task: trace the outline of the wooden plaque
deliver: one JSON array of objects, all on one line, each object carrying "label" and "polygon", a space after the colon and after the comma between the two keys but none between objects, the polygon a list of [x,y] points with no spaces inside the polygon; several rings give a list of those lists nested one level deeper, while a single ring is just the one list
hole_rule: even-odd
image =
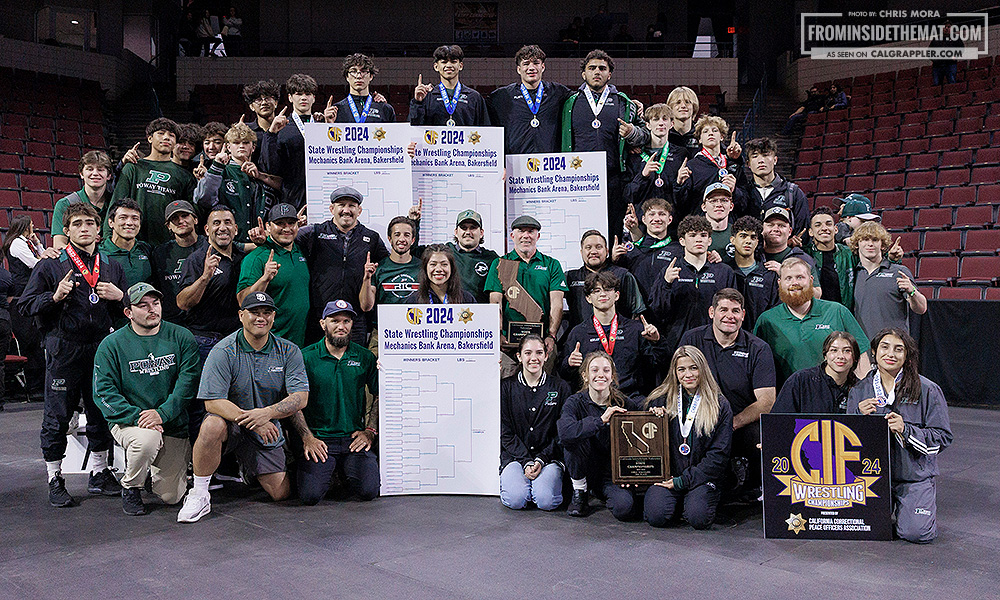
[{"label": "wooden plaque", "polygon": [[658,417],[647,411],[632,411],[613,414],[610,421],[610,440],[612,467],[612,481],[617,484],[652,484],[664,481],[670,477],[669,451],[667,421],[666,417]]}]

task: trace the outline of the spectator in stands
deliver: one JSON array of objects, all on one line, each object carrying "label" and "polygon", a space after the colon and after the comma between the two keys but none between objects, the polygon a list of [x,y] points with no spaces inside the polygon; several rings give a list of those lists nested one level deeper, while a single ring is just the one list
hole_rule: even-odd
[{"label": "spectator in stands", "polygon": [[631,148],[640,148],[648,144],[649,134],[641,117],[641,105],[635,103],[609,83],[615,67],[613,59],[606,53],[600,50],[592,50],[581,62],[581,74],[584,82],[577,91],[570,95],[564,104],[562,126],[562,152],[606,151],[607,166],[608,232],[619,232],[626,209],[623,196],[625,183],[626,163]]},{"label": "spectator in stands", "polygon": [[841,224],[847,224],[843,227],[838,225],[837,240],[841,244],[849,245],[851,235],[861,224],[871,221],[879,222],[880,217],[874,213],[872,204],[867,197],[859,194],[851,194],[843,199],[839,210],[841,218]]},{"label": "spectator in stands", "polygon": [[197,28],[198,24],[192,11],[189,10],[184,13],[178,28],[179,55],[186,56],[197,56],[199,49],[199,43],[197,39]]},{"label": "spectator in stands", "polygon": [[862,353],[856,372],[860,375],[867,374],[870,364],[867,354],[868,342],[863,330],[854,317],[842,304],[819,299],[814,296],[812,270],[807,262],[797,257],[790,257],[782,263],[779,273],[779,293],[782,303],[765,312],[759,317],[753,333],[769,344],[774,356],[777,375],[776,382],[779,388],[795,371],[814,366],[823,360],[823,342],[830,331],[848,331],[858,340]]},{"label": "spectator in stands", "polygon": [[571,23],[565,29],[560,32],[560,38],[562,42],[578,44],[583,40],[583,22],[581,17],[575,17]]},{"label": "spectator in stands", "polygon": [[196,164],[192,161],[204,137],[203,128],[197,124],[194,123],[178,124],[177,138],[172,153],[172,159],[174,163],[181,166],[190,172],[193,172]]},{"label": "spectator in stands", "polygon": [[285,115],[286,107],[281,110],[264,133],[260,161],[260,166],[263,171],[282,178],[283,201],[300,209],[306,204],[305,175],[304,128],[303,123],[312,121],[312,109],[318,88],[315,78],[308,75],[297,73],[290,76],[285,85],[289,102],[293,109],[290,119],[294,124],[292,128],[286,127],[290,120]]},{"label": "spectator in stands", "polygon": [[[742,215],[748,215],[762,220],[764,212],[774,206],[784,207],[790,211],[797,228],[804,229],[809,225],[809,204],[805,194],[796,184],[784,179],[776,173],[775,168],[778,161],[776,143],[769,138],[756,138],[746,143],[747,161],[754,180],[737,189],[734,196],[737,212]],[[798,242],[793,240],[793,246]]]},{"label": "spectator in stands", "polygon": [[159,118],[150,122],[146,128],[147,141],[151,144],[150,153],[144,158],[134,158],[135,162],[127,161],[116,184],[112,201],[127,197],[137,201],[143,216],[140,231],[140,239],[156,246],[170,240],[172,236],[163,219],[167,205],[176,200],[189,200],[192,196],[197,181],[189,171],[170,161],[179,131],[178,125],[170,119]]},{"label": "spectator in stands", "polygon": [[280,87],[272,80],[261,80],[255,83],[244,86],[242,92],[244,100],[256,118],[247,124],[257,136],[258,143],[254,149],[251,160],[254,164],[261,164],[260,154],[265,132],[270,128],[275,116],[275,111],[280,93]]},{"label": "spectator in stands", "polygon": [[608,260],[609,252],[606,239],[603,234],[596,230],[588,230],[582,235],[580,251],[584,266],[565,272],[568,289],[566,298],[569,309],[568,314],[569,330],[582,323],[589,321],[593,311],[585,289],[585,282],[591,274],[605,272],[613,274],[620,282],[617,291],[620,296],[616,304],[617,312],[628,318],[637,319],[647,308],[640,289],[633,275],[623,267],[614,265]]},{"label": "spectator in stands", "polygon": [[[31,218],[25,214],[13,218],[3,242],[3,254],[6,258],[12,279],[12,284],[7,293],[8,301],[13,303],[21,296],[34,267],[43,256],[45,249],[35,233]],[[40,332],[31,317],[23,313],[12,304],[11,316],[11,328],[16,339],[20,355],[24,356],[28,359],[25,368],[26,385],[29,398],[36,401],[42,399],[45,363]]]},{"label": "spectator in stands", "polygon": [[238,228],[237,241],[244,243],[249,242],[249,231],[258,225],[258,221],[266,217],[271,206],[276,204],[280,188],[275,178],[261,172],[250,160],[256,141],[256,134],[243,122],[233,125],[226,133],[226,145],[211,162],[204,177],[198,184],[194,193],[194,201],[206,212],[218,204],[229,207],[235,217]]},{"label": "spectator in stands", "polygon": [[305,334],[309,308],[309,272],[306,260],[295,241],[299,230],[298,218],[295,210],[290,204],[279,204],[269,209],[267,225],[268,237],[262,245],[249,253],[241,262],[237,299],[240,303],[249,294],[266,291],[275,301],[277,309],[273,330],[275,334],[292,342],[301,348],[305,346]]},{"label": "spectator in stands", "polygon": [[222,29],[221,33],[225,49],[226,55],[231,57],[240,56],[242,53],[242,33],[243,19],[239,17],[235,6],[231,6],[228,13],[222,19]]},{"label": "spectator in stands", "polygon": [[83,183],[81,190],[67,196],[56,202],[51,220],[52,247],[59,251],[68,244],[68,238],[63,231],[62,218],[67,206],[74,202],[85,202],[89,204],[98,212],[102,225],[102,230],[107,231],[106,224],[108,210],[111,204],[112,191],[109,186],[111,175],[111,159],[105,152],[93,150],[84,154],[79,163],[79,174]]},{"label": "spectator in stands", "polygon": [[[342,75],[348,84],[349,92],[347,97],[333,105],[333,121],[342,123],[393,122],[397,119],[394,109],[380,94],[371,92],[370,85],[374,77],[379,71],[371,57],[360,53],[355,53],[345,58],[342,67]],[[327,116],[326,121],[332,122]]]},{"label": "spectator in stands", "polygon": [[[118,263],[122,268],[128,286],[143,282],[149,283],[152,279],[151,248],[146,242],[137,239],[141,227],[142,215],[138,203],[129,198],[120,198],[113,203],[107,215],[112,234],[98,245],[98,250],[110,259]],[[114,322],[119,325],[125,324],[123,315],[114,315]]]},{"label": "spectator in stands", "polygon": [[[932,60],[932,75],[933,85],[937,86],[944,83],[951,84],[956,83],[957,67],[957,61],[953,58]],[[942,26],[942,35],[937,39],[932,40],[928,46],[929,48],[942,49],[946,48],[950,49],[954,49],[963,47],[963,43],[950,40],[952,25],[951,21],[946,21]]]},{"label": "spectator in stands", "polygon": [[199,46],[199,55],[206,56],[213,56],[212,42],[215,41],[215,34],[211,19],[210,11],[206,9],[198,22],[196,33]]},{"label": "spectator in stands", "polygon": [[459,45],[444,45],[435,49],[433,56],[433,67],[440,77],[439,85],[424,84],[420,74],[409,108],[409,121],[412,125],[485,126],[491,125],[485,101],[477,91],[461,84],[459,76],[464,67],[464,52]]},{"label": "spectator in stands", "polygon": [[790,116],[782,131],[779,135],[786,137],[791,135],[793,130],[798,124],[806,119],[809,114],[818,112],[824,107],[826,100],[826,96],[821,94],[817,86],[813,85],[809,89],[805,100]]},{"label": "spectator in stands", "polygon": [[759,258],[758,251],[762,234],[763,224],[757,219],[750,216],[742,216],[733,224],[731,241],[733,248],[733,257],[723,260],[733,268],[737,282],[737,288],[744,298],[744,311],[743,328],[752,332],[758,318],[762,313],[779,303],[777,273],[766,268]]},{"label": "spectator in stands", "polygon": [[162,292],[161,315],[164,320],[180,325],[186,325],[186,313],[177,307],[177,295],[183,289],[180,284],[183,272],[183,264],[192,253],[208,244],[207,237],[196,232],[197,218],[193,205],[186,201],[181,200],[170,203],[165,210],[165,221],[174,238],[154,248],[152,257],[153,279],[154,286]]},{"label": "spectator in stands", "polygon": [[847,246],[835,242],[836,228],[832,212],[828,207],[820,206],[814,210],[810,220],[809,240],[804,249],[815,261],[819,275],[819,280],[824,299],[841,303],[850,310],[853,306],[853,292],[854,270],[857,264],[857,256]]},{"label": "spectator in stands", "polygon": [[831,111],[848,107],[850,97],[842,90],[838,84],[834,83],[830,88],[825,101],[824,106],[820,108],[820,112],[827,111]]},{"label": "spectator in stands", "polygon": [[113,439],[105,419],[94,403],[92,381],[94,356],[99,344],[112,328],[113,320],[123,313],[124,291],[127,287],[121,266],[98,253],[99,214],[88,204],[76,203],[66,207],[63,226],[70,242],[60,253],[59,258],[44,258],[36,265],[18,302],[19,308],[36,319],[44,338],[46,360],[44,413],[42,422],[41,445],[48,475],[49,503],[56,507],[71,507],[75,501],[66,489],[61,468],[67,445],[67,431],[72,414],[82,399],[87,421],[86,431],[92,468],[87,489],[92,494],[121,495],[121,487],[108,466],[108,453],[113,445]]},{"label": "spectator in stands", "polygon": [[[667,104],[655,104],[645,109],[644,118],[650,134],[649,144],[641,149],[639,156],[641,169],[629,174],[630,180],[626,185],[624,192],[624,203],[633,205],[629,211],[642,206],[644,201],[653,197],[663,198],[672,203],[674,198],[673,190],[677,177],[677,172],[687,155],[683,148],[669,144],[668,139],[672,130],[672,111]],[[633,241],[640,239],[636,236]]]},{"label": "spectator in stands", "polygon": [[859,262],[854,270],[854,312],[864,331],[873,335],[886,328],[893,327],[909,331],[909,313],[920,315],[927,311],[927,298],[915,287],[913,274],[904,265],[891,263],[887,255],[893,239],[881,224],[870,222],[860,225],[851,238],[850,247],[857,255]]},{"label": "spectator in stands", "polygon": [[491,123],[496,126],[503,126],[505,130],[505,151],[506,155],[556,152],[560,151],[562,107],[570,92],[569,88],[559,83],[542,81],[545,65],[546,53],[537,45],[527,45],[519,49],[514,58],[519,81],[497,89],[488,97],[488,107]]},{"label": "spectator in stands", "polygon": [[698,214],[709,185],[720,182],[726,185],[731,193],[739,186],[744,188],[747,184],[742,161],[742,147],[736,140],[734,131],[729,143],[724,149],[723,145],[729,134],[728,124],[720,117],[704,115],[698,121],[694,130],[703,148],[692,158],[681,164],[676,181],[677,185],[674,191],[675,205],[675,219],[682,219],[690,214]]},{"label": "spectator in stands", "polygon": [[850,391],[859,380],[855,372],[860,355],[858,342],[851,334],[843,331],[833,331],[825,339],[823,345],[823,363],[797,371],[784,383],[771,411],[773,413],[799,413],[844,414],[847,410],[847,402]]}]

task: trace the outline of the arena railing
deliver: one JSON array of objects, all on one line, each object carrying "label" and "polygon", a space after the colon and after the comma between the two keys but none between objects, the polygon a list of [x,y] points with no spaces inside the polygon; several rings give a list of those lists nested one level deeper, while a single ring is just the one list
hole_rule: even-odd
[{"label": "arena railing", "polygon": [[747,141],[755,138],[759,127],[764,108],[766,104],[767,88],[767,75],[766,71],[762,78],[759,86],[754,95],[749,109],[743,120],[741,131],[738,135],[741,143],[745,144]]},{"label": "arena railing", "polygon": [[[261,43],[260,56],[345,56],[357,51],[379,57],[406,56],[428,57],[439,46],[439,42],[381,42],[376,46],[337,43],[295,42]],[[557,42],[544,44],[545,52],[552,57],[583,57],[591,50],[597,48],[604,50],[615,57],[674,58],[692,58],[697,44],[700,50],[706,44],[693,42],[610,42]],[[486,41],[455,41],[462,47],[466,57],[495,57],[508,58],[514,55],[523,43],[498,43]],[[712,48],[718,52],[714,58],[733,58],[734,46],[732,42],[714,42]]]}]

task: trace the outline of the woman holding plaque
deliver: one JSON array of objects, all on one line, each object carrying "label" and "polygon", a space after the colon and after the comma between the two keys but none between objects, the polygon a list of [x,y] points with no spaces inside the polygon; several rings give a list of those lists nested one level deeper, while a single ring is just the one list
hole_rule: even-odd
[{"label": "woman holding plaque", "polygon": [[611,479],[610,421],[613,413],[639,409],[638,403],[624,395],[618,387],[618,375],[612,358],[604,351],[595,351],[586,355],[580,369],[583,388],[566,400],[557,424],[559,440],[562,445],[566,466],[572,481],[573,493],[567,511],[570,516],[585,517],[589,512],[590,489],[604,497],[608,508],[618,520],[629,520],[635,518],[635,496],[633,490],[615,485]]},{"label": "woman holding plaque", "polygon": [[563,404],[571,392],[569,385],[558,377],[546,375],[543,368],[547,358],[547,351],[542,337],[531,334],[521,340],[517,354],[520,370],[516,375],[502,379],[500,386],[501,448],[500,501],[509,508],[522,509],[531,501],[541,510],[551,511],[562,504],[563,472],[562,453],[557,440],[557,424]]},{"label": "woman holding plaque", "polygon": [[824,360],[820,365],[799,370],[792,374],[782,387],[770,412],[799,414],[810,413],[841,414],[846,413],[848,396],[851,390],[858,381],[854,371],[860,358],[859,344],[852,334],[842,331],[834,331],[827,336],[822,347]]},{"label": "woman holding plaque", "polygon": [[682,516],[696,529],[708,529],[713,523],[729,459],[733,428],[733,415],[729,403],[722,394],[702,352],[694,346],[685,345],[675,350],[666,379],[651,393],[646,403],[649,410],[660,416],[668,416],[671,478],[648,487],[644,501],[644,518],[653,527],[664,527]]},{"label": "woman holding plaque", "polygon": [[406,303],[429,304],[475,304],[475,297],[469,292],[464,290],[453,252],[445,244],[433,244],[424,249],[421,258],[421,265],[418,277],[418,288],[406,298]]},{"label": "woman holding plaque", "polygon": [[909,334],[899,328],[887,328],[880,331],[870,342],[877,366],[851,390],[848,401],[848,414],[878,415],[886,420],[894,441],[890,446],[892,497],[896,533],[901,538],[914,543],[928,543],[936,537],[936,455],[953,441],[944,394],[937,384],[918,374],[919,357],[916,342]]}]

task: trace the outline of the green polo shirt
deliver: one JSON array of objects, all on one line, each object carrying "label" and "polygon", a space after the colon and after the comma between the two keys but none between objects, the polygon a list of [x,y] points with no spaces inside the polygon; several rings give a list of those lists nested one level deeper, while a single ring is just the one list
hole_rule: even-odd
[{"label": "green polo shirt", "polygon": [[99,251],[122,266],[128,287],[140,282],[152,282],[152,263],[150,258],[152,253],[150,246],[145,242],[137,240],[131,250],[125,250],[114,244],[109,236],[98,245]]},{"label": "green polo shirt", "polygon": [[417,290],[421,259],[411,256],[411,260],[406,263],[395,263],[391,257],[387,257],[380,262],[378,266],[372,282],[376,289],[376,304],[400,304],[405,303],[407,297]]},{"label": "green polo shirt", "polygon": [[338,359],[329,353],[323,339],[302,350],[310,391],[308,404],[302,411],[307,424],[315,436],[321,438],[345,437],[366,428],[365,386],[373,396],[378,396],[378,372],[374,355],[370,351],[358,344],[350,342],[342,358]]},{"label": "green polo shirt", "polygon": [[[549,323],[549,316],[551,307],[549,292],[554,291],[568,292],[565,276],[559,261],[536,251],[533,257],[526,263],[514,250],[501,258],[519,261],[517,280],[533,299],[541,306],[543,313],[542,321],[546,333]],[[485,284],[485,291],[504,293],[498,274],[499,258],[491,264]],[[503,335],[507,333],[507,322],[523,322],[527,319],[504,301],[503,324]]]},{"label": "green polo shirt", "polygon": [[848,309],[839,303],[814,298],[809,311],[803,319],[798,318],[782,303],[762,313],[758,319],[753,333],[770,345],[774,357],[779,387],[795,371],[816,366],[823,361],[822,348],[824,340],[832,331],[846,331],[856,338],[862,353],[869,349],[869,341],[862,328]]},{"label": "green polo shirt", "polygon": [[104,203],[102,207],[98,207],[91,202],[83,188],[57,201],[54,207],[51,222],[51,235],[66,235],[63,225],[63,217],[68,206],[73,203],[85,203],[89,205],[97,211],[99,216],[98,222],[101,223],[102,237],[110,237],[109,225],[107,223],[107,214],[111,204],[111,195],[110,190],[106,190],[104,197]]},{"label": "green polo shirt", "polygon": [[308,310],[310,306],[309,293],[310,276],[307,263],[297,244],[293,244],[292,250],[286,250],[268,238],[263,245],[249,253],[242,261],[237,289],[242,291],[255,283],[263,273],[264,267],[272,250],[274,251],[274,259],[279,265],[278,271],[265,290],[273,299],[277,308],[273,330],[274,334],[289,340],[301,348],[304,344]]}]

